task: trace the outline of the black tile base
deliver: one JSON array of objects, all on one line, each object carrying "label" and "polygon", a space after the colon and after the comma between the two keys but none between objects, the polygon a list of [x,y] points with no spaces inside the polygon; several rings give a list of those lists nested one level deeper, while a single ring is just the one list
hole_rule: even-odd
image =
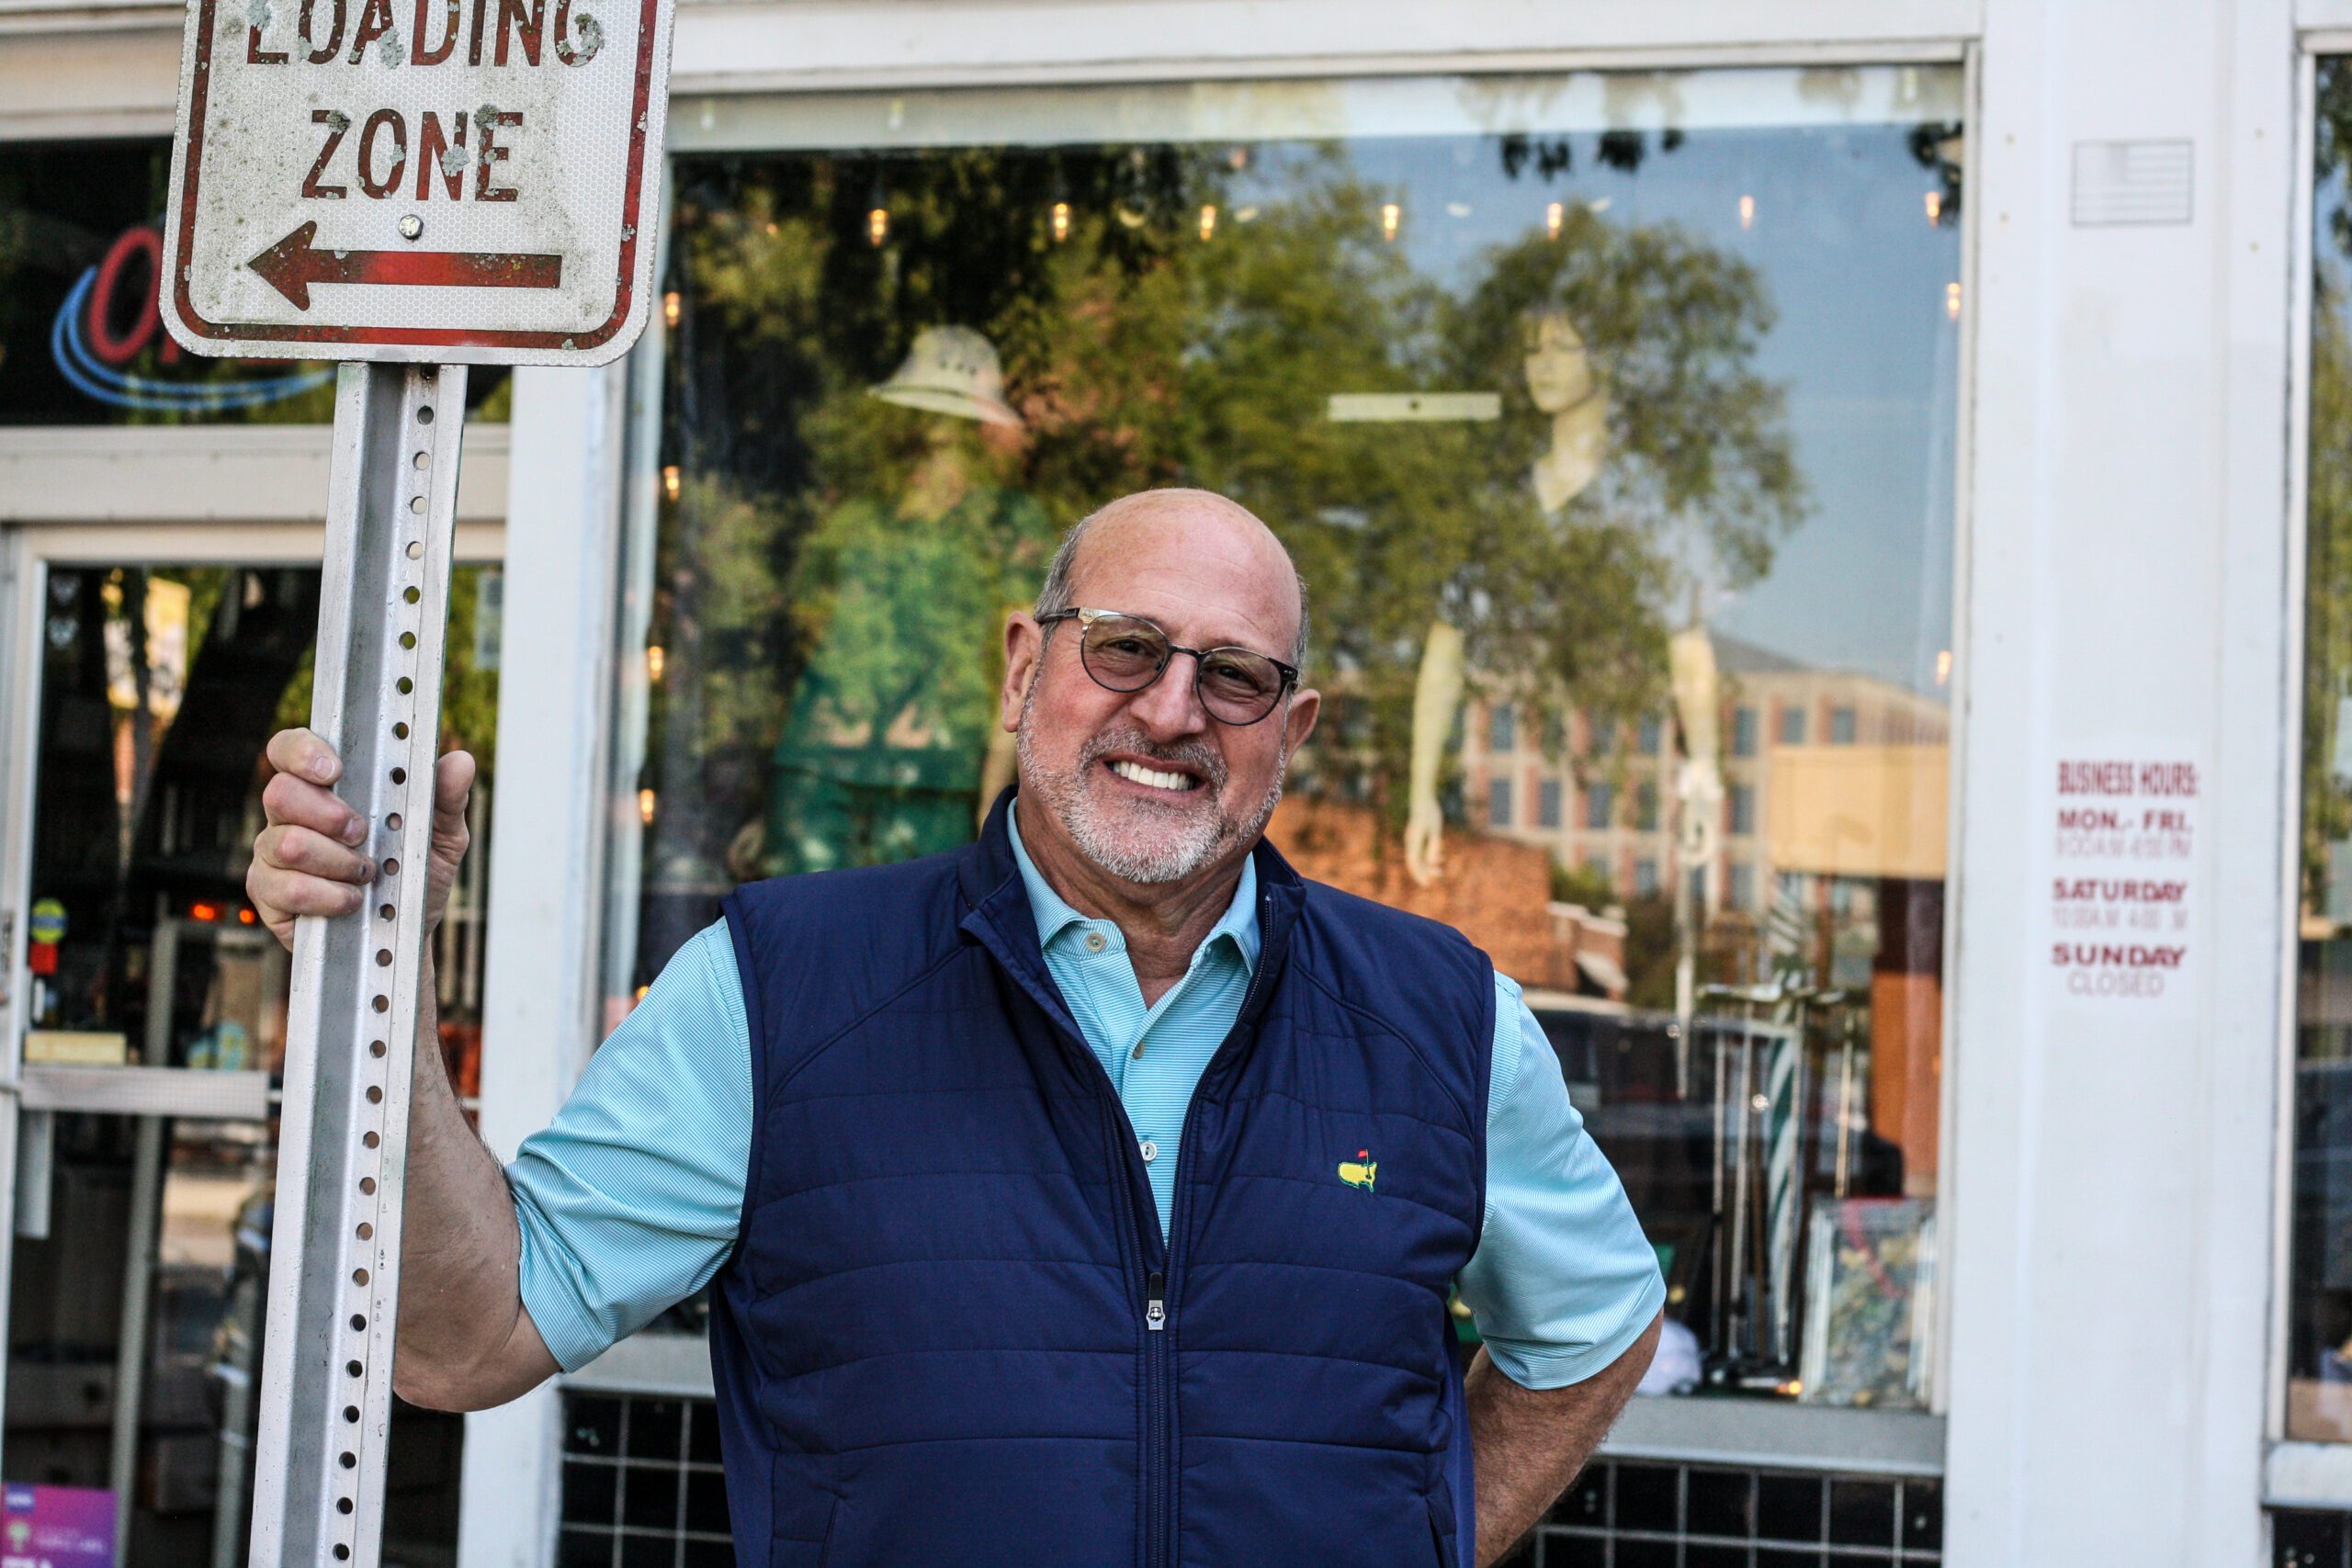
[{"label": "black tile base", "polygon": [[[1941,1481],[1933,1478],[1843,1474],[1661,1462],[1602,1461],[1590,1466],[1503,1568],[1928,1568],[1940,1562],[1942,1529]],[[2352,1568],[2330,1560],[2325,1568]]]}]

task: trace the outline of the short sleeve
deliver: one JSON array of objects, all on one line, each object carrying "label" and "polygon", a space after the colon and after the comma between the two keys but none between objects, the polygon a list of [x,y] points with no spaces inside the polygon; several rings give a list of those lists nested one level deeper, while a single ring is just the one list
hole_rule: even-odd
[{"label": "short sleeve", "polygon": [[1657,1261],[1616,1174],[1571,1105],[1558,1059],[1514,982],[1498,975],[1493,1089],[1487,1120],[1487,1211],[1479,1246],[1456,1284],[1497,1366],[1522,1387],[1555,1388],[1583,1381],[1612,1363],[1638,1339],[1663,1305],[1665,1293]]},{"label": "short sleeve", "polygon": [[559,1365],[573,1371],[707,1283],[725,1260],[736,1240],[747,1173],[752,1108],[748,1026],[730,937],[722,919],[698,933],[673,956],[636,1009],[595,1053],[573,1093],[548,1127],[526,1139],[506,1172],[521,1233],[520,1287],[523,1303]]}]

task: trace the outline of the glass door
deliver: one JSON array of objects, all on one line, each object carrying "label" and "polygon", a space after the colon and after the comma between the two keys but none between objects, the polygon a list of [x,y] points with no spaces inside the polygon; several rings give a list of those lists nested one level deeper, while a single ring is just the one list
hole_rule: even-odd
[{"label": "glass door", "polygon": [[[308,716],[320,577],[314,559],[221,563],[44,555],[37,543],[25,553],[10,658],[25,660],[0,758],[8,758],[15,867],[0,905],[21,912],[11,954],[18,1111],[5,1386],[0,1384],[0,1551],[78,1564],[231,1568],[243,1562],[275,1179],[277,1090],[286,1046],[288,957],[245,901],[243,879],[262,814],[266,737]],[[461,1420],[402,1407],[394,1419],[386,1562],[453,1562]],[[464,567],[453,595],[444,743],[474,749],[489,779],[496,692],[495,569]],[[462,1094],[478,1085],[485,855],[476,852],[439,938],[443,1045]],[[476,792],[477,835],[487,823],[487,789]]]}]

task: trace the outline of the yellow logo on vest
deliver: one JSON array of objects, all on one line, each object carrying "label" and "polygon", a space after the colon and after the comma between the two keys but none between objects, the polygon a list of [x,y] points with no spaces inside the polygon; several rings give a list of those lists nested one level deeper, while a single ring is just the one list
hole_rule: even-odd
[{"label": "yellow logo on vest", "polygon": [[1349,1185],[1367,1190],[1373,1190],[1377,1166],[1369,1159],[1368,1150],[1360,1150],[1356,1161],[1340,1161],[1338,1166],[1338,1173],[1340,1179]]}]

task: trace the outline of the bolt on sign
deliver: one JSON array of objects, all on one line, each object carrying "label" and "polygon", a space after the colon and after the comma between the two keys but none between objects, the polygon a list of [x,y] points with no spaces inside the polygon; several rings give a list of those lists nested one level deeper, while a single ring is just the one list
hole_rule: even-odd
[{"label": "bolt on sign", "polygon": [[453,363],[603,363],[623,353],[647,319],[658,198],[673,0],[190,0],[164,243],[164,320],[183,345],[207,355]]}]

